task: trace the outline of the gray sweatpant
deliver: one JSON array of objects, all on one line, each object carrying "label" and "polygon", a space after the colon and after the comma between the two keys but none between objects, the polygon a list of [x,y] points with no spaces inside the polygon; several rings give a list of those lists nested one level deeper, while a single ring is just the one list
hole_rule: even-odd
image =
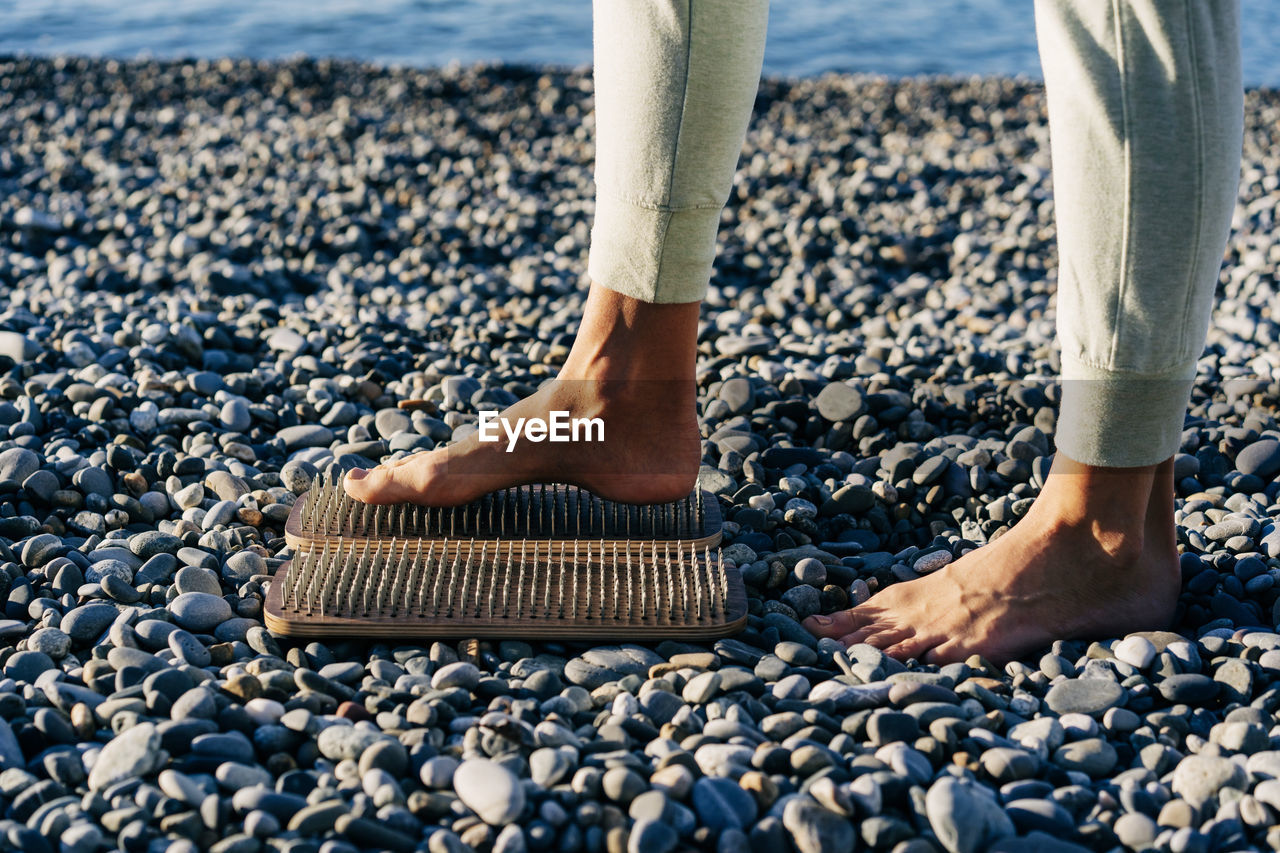
[{"label": "gray sweatpant", "polygon": [[[1059,248],[1058,331],[1062,354],[1063,397],[1056,441],[1061,453],[1085,464],[1122,467],[1153,464],[1176,453],[1197,359],[1203,347],[1238,186],[1243,127],[1238,0],[1035,0],[1036,26],[1047,90]],[[759,80],[768,10],[768,0],[595,0],[597,199],[588,272],[594,283],[645,301],[673,303],[701,300],[709,283],[720,211],[727,200]]]}]

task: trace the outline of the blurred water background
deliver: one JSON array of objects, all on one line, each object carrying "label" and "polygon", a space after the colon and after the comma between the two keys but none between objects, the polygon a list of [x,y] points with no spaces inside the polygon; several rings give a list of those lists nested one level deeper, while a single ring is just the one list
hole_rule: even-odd
[{"label": "blurred water background", "polygon": [[[0,0],[0,54],[184,57],[244,56],[270,59],[298,54],[352,58],[386,64],[430,66],[491,60],[530,64],[587,65],[591,59],[591,0],[196,0]],[[765,73],[804,77],[828,71],[858,71],[900,76],[923,74],[1000,74],[1040,76],[1030,0],[772,0]],[[1243,0],[1244,77],[1248,85],[1280,86],[1280,1]]]}]

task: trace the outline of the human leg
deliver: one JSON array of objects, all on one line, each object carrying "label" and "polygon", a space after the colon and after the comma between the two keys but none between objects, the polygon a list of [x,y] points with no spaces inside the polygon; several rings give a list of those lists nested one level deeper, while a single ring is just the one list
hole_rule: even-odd
[{"label": "human leg", "polygon": [[554,382],[501,413],[503,418],[546,418],[553,410],[604,421],[604,441],[573,445],[523,443],[508,454],[505,443],[482,443],[475,434],[447,448],[419,454],[367,471],[352,471],[344,484],[351,497],[371,503],[411,502],[451,506],[505,486],[534,481],[570,481],[611,500],[658,502],[684,496],[693,485],[701,455],[694,381],[698,311],[710,277],[720,211],[727,200],[758,84],[767,18],[767,0],[600,0],[595,4],[597,202],[588,272],[592,285],[572,350]]},{"label": "human leg", "polygon": [[943,661],[980,653],[994,659],[1012,659],[1057,639],[1119,634],[1168,623],[1176,603],[1179,578],[1173,522],[1172,456],[1178,448],[1185,408],[1205,334],[1237,189],[1242,119],[1237,3],[1137,0],[1113,3],[1037,0],[1037,24],[1049,105],[1060,255],[1058,317],[1064,369],[1056,460],[1034,507],[1007,534],[923,579],[891,587],[855,609],[806,622],[816,634],[881,646],[897,656]]}]

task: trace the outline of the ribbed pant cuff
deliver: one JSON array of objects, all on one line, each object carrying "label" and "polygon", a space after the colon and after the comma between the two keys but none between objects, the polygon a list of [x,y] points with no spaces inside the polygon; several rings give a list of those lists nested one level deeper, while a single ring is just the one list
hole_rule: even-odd
[{"label": "ribbed pant cuff", "polygon": [[721,207],[704,207],[675,210],[652,209],[598,194],[587,273],[593,282],[614,291],[646,302],[663,303],[684,303],[701,301],[705,297],[711,274]]},{"label": "ribbed pant cuff", "polygon": [[1186,410],[1194,380],[1195,363],[1189,364],[1156,376],[1126,374],[1098,369],[1063,356],[1062,396],[1055,440],[1058,450],[1074,461],[1099,467],[1136,467],[1156,464],[1174,455],[1179,449]]}]

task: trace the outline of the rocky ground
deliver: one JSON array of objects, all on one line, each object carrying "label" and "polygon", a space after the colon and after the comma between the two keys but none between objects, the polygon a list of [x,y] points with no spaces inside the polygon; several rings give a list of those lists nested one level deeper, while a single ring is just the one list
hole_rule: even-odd
[{"label": "rocky ground", "polygon": [[[591,212],[590,78],[580,74],[491,67],[441,71],[385,70],[315,61],[166,63],[20,59],[0,62],[0,472],[0,846],[27,851],[454,851],[887,850],[1233,850],[1280,846],[1280,586],[1280,399],[1275,237],[1280,197],[1280,94],[1248,93],[1244,181],[1215,320],[1177,465],[1183,586],[1176,631],[1063,643],[1000,669],[980,659],[941,667],[896,663],[874,649],[814,642],[795,619],[848,606],[1000,535],[1025,512],[1047,471],[1054,423],[1053,227],[1042,91],[1036,84],[999,79],[890,81],[853,77],[765,82],[722,234],[723,250],[700,338],[705,483],[729,517],[726,556],[741,566],[752,597],[749,629],[717,644],[589,647],[548,643],[284,644],[262,628],[263,585],[283,560],[282,520],[316,472],[430,447],[553,374],[574,334]],[[410,397],[435,404],[410,412],[396,406]]]}]

